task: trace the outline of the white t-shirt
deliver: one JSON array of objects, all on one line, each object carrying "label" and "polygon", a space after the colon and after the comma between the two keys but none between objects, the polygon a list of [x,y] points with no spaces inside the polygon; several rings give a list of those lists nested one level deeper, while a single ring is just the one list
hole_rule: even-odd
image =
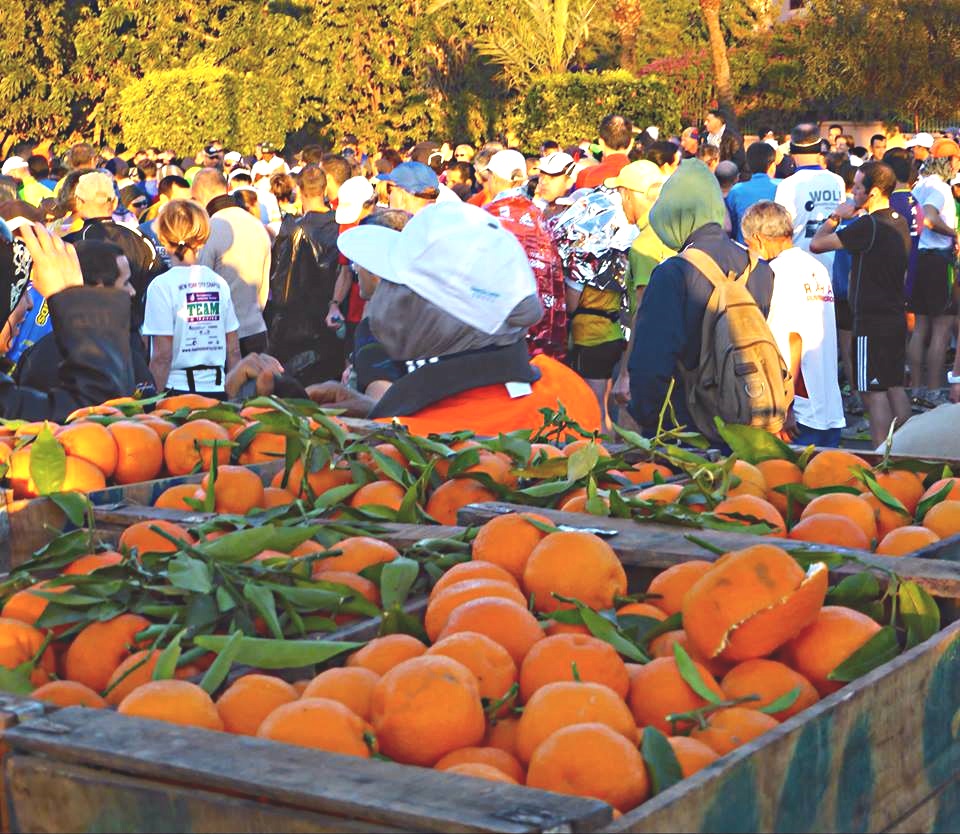
[{"label": "white t-shirt", "polygon": [[[775,202],[787,208],[794,222],[794,245],[809,253],[810,243],[819,227],[840,203],[845,201],[845,184],[840,176],[823,168],[799,168],[795,173],[781,181],[776,190]],[[832,274],[834,255],[833,251],[813,256]]]},{"label": "white t-shirt", "polygon": [[769,263],[775,275],[768,322],[782,356],[789,367],[790,348],[789,335],[797,332],[801,340],[800,380],[794,381],[797,390],[807,394],[795,396],[794,409],[797,422],[817,430],[841,428],[846,425],[837,375],[838,355],[834,297],[830,275],[818,259],[796,246],[785,251]]},{"label": "white t-shirt", "polygon": [[256,182],[258,177],[269,177],[278,172],[288,173],[289,169],[283,158],[277,155],[273,155],[269,161],[265,159],[261,159],[254,163],[251,169],[251,178]]},{"label": "white t-shirt", "polygon": [[[957,211],[951,188],[939,175],[929,175],[916,184],[912,192],[915,199],[921,207],[928,205],[938,210],[944,223],[951,228],[957,228]],[[920,234],[919,249],[953,249],[955,239],[929,229],[924,225]]]},{"label": "white t-shirt", "polygon": [[[206,266],[174,267],[153,280],[147,288],[145,317],[142,332],[144,336],[173,336],[171,368],[167,382],[167,389],[186,391],[190,389],[186,369],[201,366],[225,368],[227,355],[226,334],[238,330],[239,324],[234,308],[229,287],[225,280]],[[196,390],[200,392],[224,391],[223,373],[218,386],[216,370],[194,371]]]}]

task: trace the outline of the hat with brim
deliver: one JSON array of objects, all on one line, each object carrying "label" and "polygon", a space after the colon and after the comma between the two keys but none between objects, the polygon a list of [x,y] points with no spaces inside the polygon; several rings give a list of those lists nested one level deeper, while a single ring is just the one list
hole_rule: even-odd
[{"label": "hat with brim", "polygon": [[575,165],[575,161],[571,155],[565,152],[560,151],[549,154],[540,160],[539,169],[540,173],[553,176],[564,174],[569,175]]},{"label": "hat with brim", "polygon": [[933,146],[935,141],[933,136],[929,133],[925,132],[921,132],[916,134],[913,138],[907,142],[905,148],[922,147],[929,150]]},{"label": "hat with brim", "polygon": [[429,166],[416,162],[405,162],[395,167],[391,172],[377,175],[380,181],[390,182],[411,194],[417,195],[432,190],[439,190],[439,177]]},{"label": "hat with brim", "polygon": [[651,160],[639,160],[624,166],[616,177],[608,178],[603,183],[608,188],[622,188],[641,193],[646,193],[653,186],[662,185],[666,178],[663,173]]},{"label": "hat with brim", "polygon": [[22,157],[16,156],[12,156],[3,162],[2,168],[0,168],[0,174],[7,176],[13,171],[28,168],[28,163]]},{"label": "hat with brim", "polygon": [[934,158],[951,158],[960,157],[960,146],[956,141],[946,138],[942,138],[933,143],[930,150],[931,154]]},{"label": "hat with brim", "polygon": [[347,179],[340,188],[338,194],[338,204],[335,215],[336,222],[341,225],[357,223],[364,206],[375,197],[375,191],[373,186],[365,177],[357,176]]}]

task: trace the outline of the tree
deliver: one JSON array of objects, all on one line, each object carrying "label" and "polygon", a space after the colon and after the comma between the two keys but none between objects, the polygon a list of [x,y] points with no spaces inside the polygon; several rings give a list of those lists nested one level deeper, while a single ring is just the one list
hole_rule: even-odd
[{"label": "tree", "polygon": [[699,0],[701,11],[708,31],[711,59],[714,70],[715,85],[718,104],[729,114],[733,114],[734,110],[733,92],[731,84],[731,76],[726,44],[720,23],[720,0]]}]

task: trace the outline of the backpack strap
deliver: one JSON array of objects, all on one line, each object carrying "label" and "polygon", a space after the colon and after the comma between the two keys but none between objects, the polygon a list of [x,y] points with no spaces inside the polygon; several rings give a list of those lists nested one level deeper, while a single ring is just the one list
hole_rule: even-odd
[{"label": "backpack strap", "polygon": [[752,253],[748,253],[749,258],[747,266],[741,276],[736,276],[732,273],[724,273],[715,260],[705,251],[691,247],[684,250],[680,253],[681,257],[696,268],[715,288],[720,284],[729,281],[745,284],[757,264],[757,260]]}]

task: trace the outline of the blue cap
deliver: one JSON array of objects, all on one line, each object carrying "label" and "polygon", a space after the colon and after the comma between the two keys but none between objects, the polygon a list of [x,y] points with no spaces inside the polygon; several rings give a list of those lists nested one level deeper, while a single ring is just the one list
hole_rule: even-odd
[{"label": "blue cap", "polygon": [[431,189],[439,190],[439,179],[435,172],[427,165],[417,162],[406,162],[395,167],[390,173],[377,175],[379,180],[393,183],[404,190],[415,195]]}]

